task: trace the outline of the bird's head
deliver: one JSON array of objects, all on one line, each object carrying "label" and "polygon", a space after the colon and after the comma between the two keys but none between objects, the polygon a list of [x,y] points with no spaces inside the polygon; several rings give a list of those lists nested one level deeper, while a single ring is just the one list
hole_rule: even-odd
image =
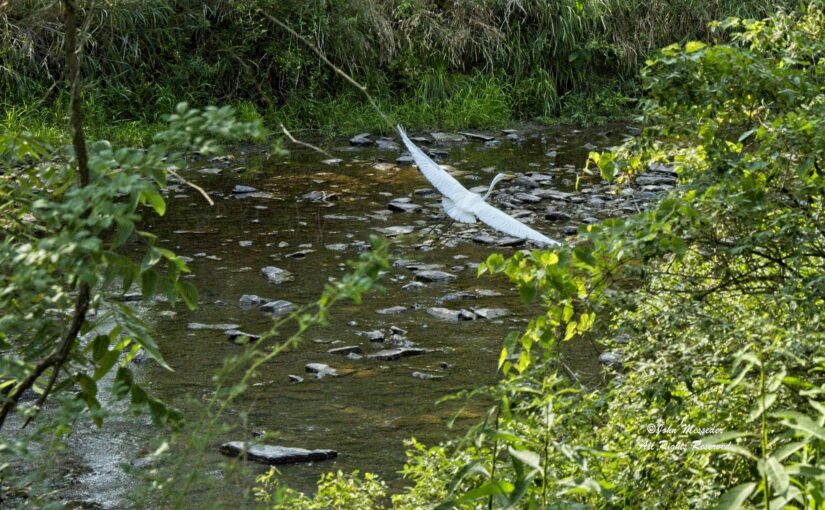
[{"label": "bird's head", "polygon": [[493,179],[490,186],[491,188],[497,184],[498,183],[504,181],[510,181],[515,179],[515,176],[511,174],[503,173],[498,173]]}]

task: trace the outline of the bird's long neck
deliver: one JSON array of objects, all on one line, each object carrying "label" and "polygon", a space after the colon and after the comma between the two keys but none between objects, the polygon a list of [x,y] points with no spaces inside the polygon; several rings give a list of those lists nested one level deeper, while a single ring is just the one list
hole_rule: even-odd
[{"label": "bird's long neck", "polygon": [[486,200],[492,192],[496,184],[504,178],[507,177],[503,174],[497,174],[492,181],[486,193],[483,197],[483,200]]}]

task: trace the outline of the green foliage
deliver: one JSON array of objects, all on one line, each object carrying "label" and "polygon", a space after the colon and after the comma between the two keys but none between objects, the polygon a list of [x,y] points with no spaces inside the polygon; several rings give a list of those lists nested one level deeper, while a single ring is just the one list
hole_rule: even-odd
[{"label": "green foliage", "polygon": [[[224,358],[221,369],[213,375],[214,393],[204,402],[192,397],[187,404],[189,419],[179,428],[157,441],[159,447],[151,457],[152,468],[134,473],[143,481],[133,498],[136,507],[167,508],[190,508],[192,494],[206,494],[202,501],[208,501],[210,492],[232,483],[239,475],[248,474],[243,462],[236,459],[223,463],[224,476],[220,479],[205,475],[206,470],[215,467],[206,461],[213,452],[216,439],[245,426],[245,416],[228,418],[234,408],[244,397],[245,390],[258,379],[275,357],[287,350],[296,348],[309,329],[326,325],[329,311],[340,300],[350,300],[360,303],[365,293],[379,286],[381,273],[389,269],[389,243],[372,235],[370,240],[372,249],[361,254],[358,260],[348,263],[351,271],[327,284],[320,298],[283,317],[274,319],[272,327],[256,342],[247,344],[242,353]],[[314,506],[305,507],[309,500],[295,492],[279,486],[271,474],[261,481],[266,486],[257,490],[256,496],[274,505],[284,503],[280,508],[371,508],[360,504],[384,498],[384,485],[367,473],[363,482],[355,474],[351,477],[328,475],[324,480]],[[292,504],[293,498],[297,498],[298,503]]]},{"label": "green foliage", "polygon": [[[616,78],[630,80],[652,50],[668,43],[693,39],[710,40],[706,22],[732,15],[759,18],[779,6],[796,7],[793,0],[697,1],[556,0],[440,2],[426,0],[344,1],[252,0],[240,2],[206,1],[112,0],[80,3],[91,27],[83,71],[95,81],[87,96],[87,109],[124,131],[124,139],[151,141],[127,122],[153,125],[181,99],[194,104],[230,103],[247,113],[249,105],[281,120],[330,129],[329,112],[338,123],[347,120],[346,112],[358,112],[362,126],[343,122],[346,132],[380,123],[362,98],[351,99],[351,87],[320,62],[311,50],[269,21],[262,13],[275,16],[318,45],[333,63],[368,86],[373,96],[385,98],[384,111],[401,110],[399,119],[412,126],[493,126],[515,119],[557,116],[589,120],[614,112],[616,104],[609,96]],[[30,106],[50,112],[48,122],[62,124],[63,95],[53,86],[64,74],[59,2],[48,0],[21,0],[10,3],[0,16],[0,95],[4,108]]]},{"label": "green foliage", "polygon": [[[136,312],[118,299],[137,286],[144,300],[161,293],[172,307],[179,299],[190,309],[198,305],[197,291],[180,276],[190,272],[185,262],[171,251],[156,244],[155,235],[136,229],[144,213],[164,214],[167,208],[162,192],[170,172],[185,165],[185,155],[195,148],[207,154],[217,151],[216,137],[226,140],[263,135],[259,123],[236,123],[231,108],[195,110],[182,103],[175,114],[167,117],[168,126],[147,149],[118,148],[103,139],[88,145],[88,185],[78,178],[77,159],[71,147],[52,147],[28,132],[5,132],[0,135],[0,223],[5,234],[0,246],[0,307],[4,312],[0,322],[0,382],[2,386],[3,421],[14,412],[27,421],[34,419],[47,395],[61,402],[63,411],[35,421],[39,428],[33,436],[54,433],[59,439],[71,431],[70,423],[85,415],[100,427],[106,415],[125,401],[134,412],[148,412],[157,426],[180,427],[180,413],[151,396],[135,379],[127,364],[142,350],[162,366],[167,367],[153,338]],[[25,443],[3,438],[0,449],[5,455],[22,454]],[[40,396],[38,403],[16,403],[22,392],[32,387]],[[5,475],[19,466],[17,461],[3,464]],[[110,391],[110,396],[101,397],[102,390]]]},{"label": "green foliage", "polygon": [[[732,18],[712,25],[722,43],[690,42],[668,46],[649,59],[644,72],[646,130],[611,153],[591,154],[593,169],[615,184],[615,193],[647,168],[665,165],[678,173],[679,185],[648,211],[582,228],[583,242],[574,247],[488,258],[478,272],[507,275],[526,301],[540,301],[546,312],[532,320],[524,332],[505,339],[500,362],[503,378],[497,385],[460,394],[495,402],[483,420],[453,445],[416,449],[405,472],[414,485],[392,501],[398,507],[474,508],[820,508],[825,504],[825,377],[825,331],[821,315],[825,301],[825,230],[822,225],[825,145],[824,5],[816,0],[799,14],[779,13],[761,21]],[[567,341],[596,342],[621,354],[623,363],[607,369],[602,380],[582,381],[568,368],[561,345]]]}]

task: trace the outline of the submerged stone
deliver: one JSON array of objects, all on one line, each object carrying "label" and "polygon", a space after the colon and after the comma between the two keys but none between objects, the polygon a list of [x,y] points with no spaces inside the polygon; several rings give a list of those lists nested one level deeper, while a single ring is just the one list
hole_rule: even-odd
[{"label": "submerged stone", "polygon": [[443,375],[439,375],[431,374],[417,371],[413,371],[411,375],[415,378],[423,380],[434,380],[443,379],[444,377]]},{"label": "submerged stone", "polygon": [[369,355],[366,357],[386,361],[390,361],[412,356],[420,355],[429,352],[427,349],[410,347],[404,347],[402,348],[383,350]]},{"label": "submerged stone", "polygon": [[372,144],[373,142],[369,137],[371,133],[360,133],[350,138],[349,143],[355,146],[367,146]]},{"label": "submerged stone", "polygon": [[220,452],[227,456],[242,457],[256,462],[273,465],[279,464],[309,462],[325,460],[334,458],[338,455],[336,451],[326,449],[312,450],[274,445],[255,445],[239,441],[231,441],[220,445]]},{"label": "submerged stone", "polygon": [[270,301],[260,305],[259,309],[266,312],[270,313],[274,315],[282,315],[291,312],[294,308],[294,303],[284,300],[276,300],[274,301]]},{"label": "submerged stone", "polygon": [[235,185],[232,192],[235,194],[242,194],[253,193],[259,191],[255,188],[250,186],[240,185]]},{"label": "submerged stone", "polygon": [[381,233],[388,237],[393,237],[395,236],[409,234],[415,231],[415,228],[412,226],[391,226],[393,227],[377,228],[376,230]]},{"label": "submerged stone", "polygon": [[237,324],[225,323],[214,324],[194,323],[187,324],[187,328],[191,330],[231,330],[236,329],[241,326]]},{"label": "submerged stone", "polygon": [[315,375],[315,377],[319,379],[328,376],[333,376],[337,375],[337,371],[329,366],[325,364],[319,363],[309,363],[304,366],[306,371]]},{"label": "submerged stone", "polygon": [[389,315],[403,313],[407,311],[407,307],[403,306],[396,306],[377,310],[376,313],[383,315]]},{"label": "submerged stone", "polygon": [[293,274],[287,270],[283,269],[273,266],[267,266],[263,268],[262,267],[261,272],[269,282],[275,284],[279,284],[295,280]]},{"label": "submerged stone", "polygon": [[442,271],[434,270],[423,270],[415,272],[415,279],[420,281],[431,282],[447,282],[455,280],[457,276],[453,274]]},{"label": "submerged stone", "polygon": [[350,346],[346,346],[329,349],[327,352],[330,354],[347,355],[351,353],[360,354],[362,351],[361,347],[356,345],[352,345]]},{"label": "submerged stone", "polygon": [[256,295],[249,294],[245,294],[240,297],[239,302],[240,307],[249,307],[262,304],[266,301],[266,299]]},{"label": "submerged stone", "polygon": [[225,333],[229,338],[230,341],[237,344],[245,343],[244,338],[247,341],[256,341],[260,339],[260,336],[235,329],[227,330],[226,329]]}]

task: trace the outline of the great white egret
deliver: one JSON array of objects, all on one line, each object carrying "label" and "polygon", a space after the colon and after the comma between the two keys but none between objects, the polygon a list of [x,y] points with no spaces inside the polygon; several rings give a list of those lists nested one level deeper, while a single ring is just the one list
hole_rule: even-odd
[{"label": "great white egret", "polygon": [[400,124],[397,128],[403,142],[421,172],[442,195],[442,205],[447,215],[454,220],[464,223],[475,223],[479,220],[496,230],[521,239],[528,239],[551,246],[560,244],[489,204],[485,202],[497,183],[509,177],[505,174],[499,173],[493,179],[487,192],[483,197],[476,193],[469,191],[430,158],[408,138]]}]

